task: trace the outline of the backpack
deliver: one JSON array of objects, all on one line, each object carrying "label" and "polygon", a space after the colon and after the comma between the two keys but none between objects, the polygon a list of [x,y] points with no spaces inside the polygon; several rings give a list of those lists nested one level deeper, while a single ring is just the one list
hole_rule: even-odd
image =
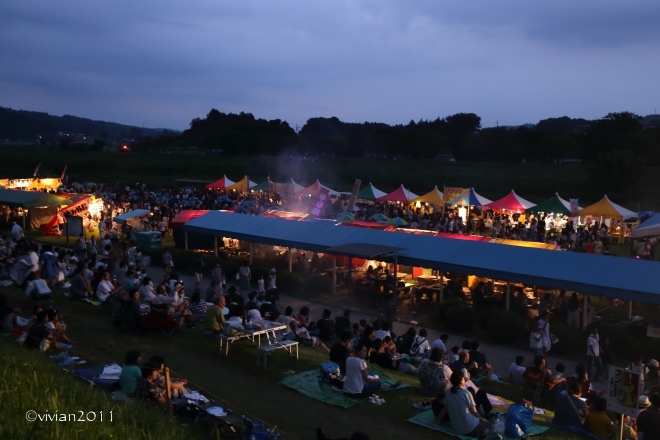
[{"label": "backpack", "polygon": [[398,353],[405,354],[410,354],[410,348],[411,341],[409,336],[404,334],[396,338],[395,343],[396,350]]},{"label": "backpack", "polygon": [[421,346],[426,340],[426,338],[421,338],[421,340],[417,338],[416,338],[411,347],[410,348],[410,354],[413,355],[419,354],[419,351]]},{"label": "backpack", "polygon": [[320,364],[320,368],[319,381],[324,382],[330,382],[334,379],[340,379],[341,377],[340,368],[338,364],[334,362],[324,362]]}]

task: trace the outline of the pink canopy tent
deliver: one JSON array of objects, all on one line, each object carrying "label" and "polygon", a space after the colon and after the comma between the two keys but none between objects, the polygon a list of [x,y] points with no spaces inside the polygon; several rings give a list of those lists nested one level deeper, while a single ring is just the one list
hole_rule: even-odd
[{"label": "pink canopy tent", "polygon": [[487,204],[481,207],[485,209],[500,210],[504,210],[518,212],[523,212],[528,209],[536,205],[536,204],[524,199],[516,194],[513,189],[508,195],[500,199]]},{"label": "pink canopy tent", "polygon": [[216,181],[205,186],[206,189],[223,189],[223,190],[227,187],[233,185],[235,182],[232,181],[225,176],[227,175],[222,175],[224,176],[220,179]]},{"label": "pink canopy tent", "polygon": [[297,195],[299,195],[306,196],[304,195],[314,196],[318,196],[321,189],[327,189],[329,194],[337,196],[339,193],[323,185],[317,180],[313,184],[305,188],[302,188],[294,193]]},{"label": "pink canopy tent", "polygon": [[397,202],[405,204],[409,203],[413,199],[420,197],[413,193],[401,185],[399,188],[392,192],[376,199],[376,201],[381,202]]}]

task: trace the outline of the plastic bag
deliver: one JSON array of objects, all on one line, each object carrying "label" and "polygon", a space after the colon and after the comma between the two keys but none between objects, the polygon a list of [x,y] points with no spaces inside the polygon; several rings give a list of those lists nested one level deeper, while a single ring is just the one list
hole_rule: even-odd
[{"label": "plastic bag", "polygon": [[532,423],[533,411],[519,404],[515,404],[510,406],[506,415],[505,426],[505,436],[511,438],[518,439],[524,436],[529,430]]},{"label": "plastic bag", "polygon": [[498,416],[494,424],[494,430],[497,434],[502,435],[504,435],[505,431],[505,419],[504,415],[498,415]]}]

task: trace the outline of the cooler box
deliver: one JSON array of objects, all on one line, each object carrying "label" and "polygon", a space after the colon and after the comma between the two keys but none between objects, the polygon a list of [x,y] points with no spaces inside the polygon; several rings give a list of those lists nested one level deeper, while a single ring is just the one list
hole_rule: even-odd
[{"label": "cooler box", "polygon": [[160,232],[154,231],[150,231],[146,232],[140,232],[136,233],[136,246],[139,251],[146,252],[150,252],[160,250],[162,246],[162,238]]}]

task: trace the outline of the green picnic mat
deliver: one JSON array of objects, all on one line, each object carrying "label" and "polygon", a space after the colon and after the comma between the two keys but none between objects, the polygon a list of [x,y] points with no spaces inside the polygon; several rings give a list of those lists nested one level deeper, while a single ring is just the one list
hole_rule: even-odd
[{"label": "green picnic mat", "polygon": [[[471,440],[477,438],[458,434],[451,429],[450,422],[445,422],[441,425],[435,424],[435,417],[431,409],[418,414],[415,416],[407,420],[412,423],[445,433],[446,434],[457,437],[463,440]],[[531,436],[541,434],[548,430],[548,427],[532,424],[530,430],[525,436]]]},{"label": "green picnic mat", "polygon": [[[338,406],[344,408],[349,408],[359,403],[367,400],[367,398],[356,398],[348,396],[338,391],[332,390],[332,385],[318,380],[319,371],[318,369],[289,376],[278,383],[293,389],[304,395],[331,405]],[[373,369],[379,376],[381,381],[382,387],[379,392],[391,391],[390,386],[398,382],[380,371]],[[402,383],[397,389],[409,387],[408,384]]]}]

